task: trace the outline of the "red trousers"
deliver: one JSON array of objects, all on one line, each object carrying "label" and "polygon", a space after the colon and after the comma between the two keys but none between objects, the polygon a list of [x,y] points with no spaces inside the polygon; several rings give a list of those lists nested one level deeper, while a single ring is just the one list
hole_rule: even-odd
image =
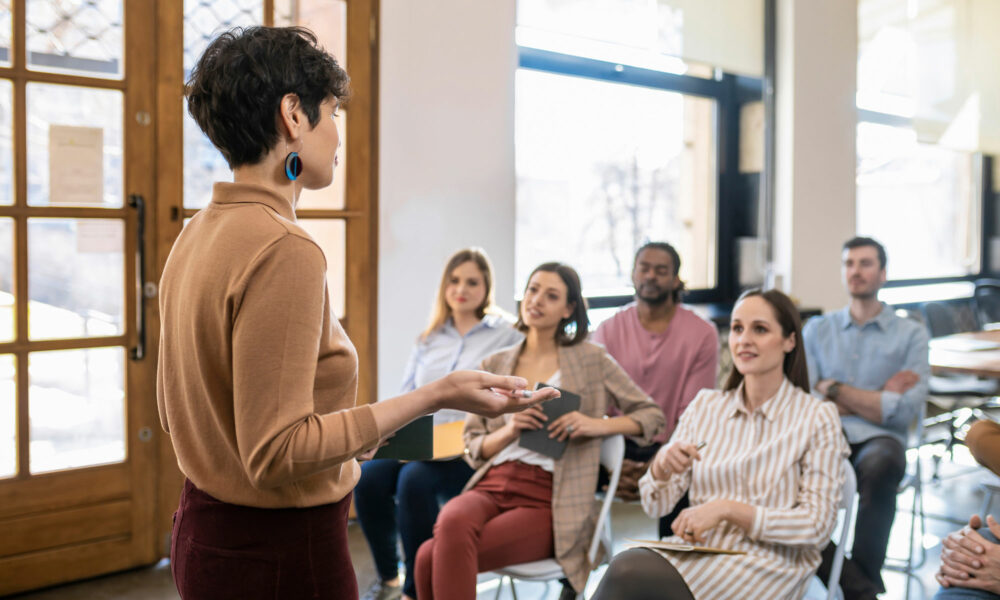
[{"label": "red trousers", "polygon": [[434,537],[422,544],[416,558],[417,597],[421,600],[469,600],[475,598],[477,574],[506,566],[554,557],[554,546],[552,530],[552,475],[540,468],[519,462],[507,462],[491,468],[474,488],[455,497],[442,508],[434,528]]}]

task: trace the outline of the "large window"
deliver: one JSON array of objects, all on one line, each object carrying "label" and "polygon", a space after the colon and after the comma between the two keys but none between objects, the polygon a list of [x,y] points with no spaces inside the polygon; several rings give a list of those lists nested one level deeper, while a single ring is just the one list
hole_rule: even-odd
[{"label": "large window", "polygon": [[984,102],[997,79],[991,69],[982,77],[975,76],[982,60],[993,60],[979,45],[987,39],[976,30],[976,12],[986,4],[944,0],[915,3],[904,0],[859,0],[857,175],[857,232],[883,241],[890,255],[889,278],[896,281],[972,277],[986,270],[983,242],[985,229],[983,175],[978,154],[988,152],[990,112],[997,109]]},{"label": "large window", "polygon": [[629,294],[629,278],[634,250],[646,240],[670,240],[687,260],[682,260],[682,278],[695,289],[716,287],[715,234],[716,226],[716,101],[663,90],[586,79],[525,69],[516,78],[517,216],[517,277],[522,283],[539,260],[561,260],[577,266],[589,296]]},{"label": "large window", "polygon": [[[753,210],[727,210],[756,201],[756,186],[739,180],[738,168],[741,106],[760,101],[759,59],[745,59],[745,44],[735,63],[726,60],[725,53],[700,54],[698,41],[708,32],[706,7],[671,1],[646,2],[624,1],[614,6],[543,0],[519,3],[518,23],[519,67],[515,78],[516,218],[515,289],[520,289],[536,264],[552,260],[568,262],[580,272],[585,295],[599,308],[627,303],[632,293],[630,278],[634,250],[647,241],[669,241],[682,255],[681,275],[696,302],[725,300],[734,293],[734,240],[750,226],[738,220]],[[752,77],[738,77],[729,71],[741,69]]]}]

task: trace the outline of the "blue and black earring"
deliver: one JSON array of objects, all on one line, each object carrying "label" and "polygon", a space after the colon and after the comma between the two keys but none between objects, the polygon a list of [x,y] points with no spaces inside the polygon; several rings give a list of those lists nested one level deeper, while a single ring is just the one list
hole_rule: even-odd
[{"label": "blue and black earring", "polygon": [[302,172],[302,162],[297,152],[291,152],[286,156],[285,163],[285,173],[287,178],[292,181],[295,181]]}]

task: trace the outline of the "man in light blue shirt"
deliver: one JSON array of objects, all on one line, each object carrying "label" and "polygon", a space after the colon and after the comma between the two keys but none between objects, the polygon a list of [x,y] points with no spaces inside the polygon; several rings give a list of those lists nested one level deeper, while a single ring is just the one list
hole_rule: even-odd
[{"label": "man in light blue shirt", "polygon": [[[842,274],[851,299],[849,305],[840,311],[811,319],[802,330],[814,395],[836,403],[852,453],[851,460],[857,474],[859,502],[852,558],[845,563],[841,584],[847,598],[874,598],[876,592],[884,591],[880,573],[895,512],[897,488],[905,472],[905,452],[907,432],[922,415],[930,372],[928,364],[928,333],[922,325],[896,315],[893,309],[877,299],[877,293],[886,281],[886,256],[883,246],[873,239],[856,237],[843,244]],[[826,572],[834,551],[832,543],[824,552],[820,573]]]}]

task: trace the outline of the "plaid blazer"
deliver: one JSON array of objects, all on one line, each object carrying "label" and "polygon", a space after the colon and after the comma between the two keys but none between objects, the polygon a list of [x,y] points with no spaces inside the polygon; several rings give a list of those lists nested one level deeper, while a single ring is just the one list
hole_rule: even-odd
[{"label": "plaid blazer", "polygon": [[[594,501],[598,478],[601,439],[597,438],[579,438],[571,441],[561,459],[554,462],[552,507],[555,557],[575,590],[582,591],[592,568],[586,556],[596,524],[598,506]],[[585,341],[575,345],[557,347],[561,387],[581,396],[581,413],[601,419],[612,404],[642,427],[642,433],[634,438],[639,444],[648,444],[666,427],[662,411],[629,377],[616,361],[601,347]],[[492,459],[483,459],[481,453],[483,437],[505,426],[504,417],[488,418],[470,414],[466,420],[463,435],[466,446],[466,460],[476,471],[464,489],[471,489],[492,465]],[[524,343],[488,356],[481,365],[484,370],[501,375],[512,375]]]}]

